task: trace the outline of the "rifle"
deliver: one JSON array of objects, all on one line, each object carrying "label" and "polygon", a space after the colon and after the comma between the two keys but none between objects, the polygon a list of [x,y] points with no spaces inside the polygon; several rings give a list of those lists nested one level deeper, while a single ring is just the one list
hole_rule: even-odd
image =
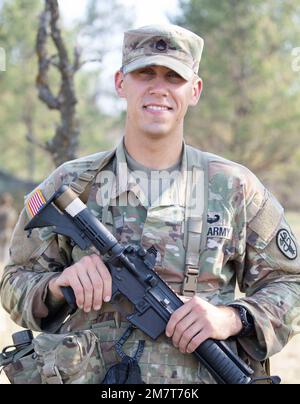
[{"label": "rifle", "polygon": [[[112,302],[116,301],[120,294],[126,297],[134,306],[134,312],[127,316],[127,321],[155,340],[164,332],[167,324],[173,312],[184,304],[154,270],[157,250],[153,247],[147,250],[140,246],[132,245],[122,246],[97,218],[91,213],[87,207],[69,187],[63,185],[44,205],[25,227],[26,230],[51,226],[54,233],[60,234],[68,237],[83,250],[92,245],[97,248],[102,256],[109,256],[105,263],[109,270],[112,277]],[[259,380],[250,377],[254,372],[236,355],[229,349],[225,342],[211,339],[206,339],[193,353],[200,362],[207,368],[218,384],[253,384]],[[66,300],[73,310],[77,309],[74,292],[71,287],[64,287],[63,292]],[[270,384],[277,384],[281,379],[275,376],[266,378]]]}]

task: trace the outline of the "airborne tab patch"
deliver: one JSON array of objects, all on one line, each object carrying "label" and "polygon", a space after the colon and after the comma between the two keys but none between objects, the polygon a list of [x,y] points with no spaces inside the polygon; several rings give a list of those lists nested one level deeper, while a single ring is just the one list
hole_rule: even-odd
[{"label": "airborne tab patch", "polygon": [[229,240],[232,238],[233,228],[228,226],[209,226],[208,230],[207,237],[215,237],[229,239]]},{"label": "airborne tab patch", "polygon": [[210,224],[216,223],[220,221],[221,217],[220,214],[216,213],[209,213],[207,216],[207,222]]},{"label": "airborne tab patch", "polygon": [[46,201],[40,189],[37,189],[31,196],[26,203],[26,208],[28,215],[32,218],[35,216],[46,203]]}]

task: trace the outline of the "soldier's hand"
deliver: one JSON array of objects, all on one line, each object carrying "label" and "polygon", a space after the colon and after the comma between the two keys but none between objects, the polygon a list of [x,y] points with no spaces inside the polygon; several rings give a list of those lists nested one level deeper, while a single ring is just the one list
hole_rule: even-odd
[{"label": "soldier's hand", "polygon": [[107,302],[111,299],[112,287],[112,281],[111,276],[107,268],[99,256],[95,254],[83,257],[80,261],[67,268],[57,277],[52,279],[49,283],[48,289],[55,299],[60,300],[64,299],[61,289],[61,287],[69,286],[73,289],[76,299],[76,303],[78,307],[88,313],[91,309],[98,310],[101,308],[103,301]]},{"label": "soldier's hand", "polygon": [[209,338],[220,340],[225,340],[229,337],[238,334],[242,328],[242,324],[237,309],[231,307],[219,306],[215,306],[198,297],[194,297],[188,300],[181,297],[185,304],[175,311],[170,318],[166,328],[166,336],[172,337],[172,341],[175,347],[179,349],[183,353],[191,353],[203,342]]}]

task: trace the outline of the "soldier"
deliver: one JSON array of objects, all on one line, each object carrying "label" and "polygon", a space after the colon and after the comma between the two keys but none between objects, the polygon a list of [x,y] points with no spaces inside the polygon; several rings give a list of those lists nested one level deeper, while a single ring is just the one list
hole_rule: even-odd
[{"label": "soldier", "polygon": [[[207,337],[222,340],[230,339],[231,348],[250,364],[258,376],[264,374],[267,358],[281,350],[294,333],[299,316],[300,266],[297,243],[284,217],[283,209],[270,193],[249,170],[238,164],[188,146],[184,141],[184,120],[188,107],[197,105],[203,85],[198,72],[203,46],[202,38],[187,30],[173,25],[144,27],[126,32],[124,37],[122,66],[115,76],[116,92],[128,102],[124,137],[115,150],[96,154],[63,164],[28,197],[12,239],[10,261],[5,270],[1,284],[2,304],[19,325],[39,331],[56,332],[35,344],[43,382],[74,383],[101,383],[108,368],[120,361],[114,343],[123,334],[131,308],[127,304],[111,305],[111,277],[105,264],[93,249],[82,251],[65,237],[54,235],[50,228],[35,230],[28,236],[24,231],[24,226],[44,203],[63,184],[71,184],[92,211],[122,244],[139,243],[146,248],[154,245],[158,252],[155,270],[186,303],[171,316],[164,335],[154,342],[135,329],[122,348],[131,357],[136,350],[136,341],[145,340],[144,351],[138,360],[145,383],[214,383],[212,376],[191,354]],[[85,346],[75,361],[70,359],[75,346],[65,339],[60,345],[60,334],[64,338],[76,330],[93,330],[76,334],[76,342]],[[62,286],[72,286],[78,309],[68,317],[68,307],[61,291]],[[236,281],[245,297],[235,298]],[[98,345],[98,357],[93,353],[96,341]]]}]

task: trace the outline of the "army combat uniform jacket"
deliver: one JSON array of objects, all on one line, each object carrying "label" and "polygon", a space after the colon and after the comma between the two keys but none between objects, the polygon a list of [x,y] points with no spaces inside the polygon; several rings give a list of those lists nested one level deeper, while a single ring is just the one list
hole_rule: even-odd
[{"label": "army combat uniform jacket", "polygon": [[[99,153],[63,164],[29,196],[14,232],[10,253],[10,262],[5,268],[1,283],[1,297],[3,306],[10,314],[12,319],[20,325],[34,330],[62,334],[78,330],[90,330],[98,336],[98,360],[85,371],[94,375],[87,382],[100,382],[106,369],[118,361],[114,348],[115,341],[123,332],[126,325],[125,314],[117,312],[110,303],[104,303],[100,311],[87,313],[80,310],[68,317],[66,305],[58,305],[47,296],[47,286],[51,278],[66,267],[93,251],[82,251],[64,237],[53,234],[50,228],[35,230],[29,236],[23,229],[32,216],[31,197],[37,193],[47,200],[63,184],[77,183],[78,187],[94,178],[89,192],[87,204],[92,211],[122,244],[140,243],[147,249],[153,245],[158,252],[155,270],[177,293],[189,294],[192,284],[200,297],[215,305],[225,305],[235,302],[245,307],[252,315],[255,321],[255,334],[230,343],[235,351],[239,345],[254,360],[261,361],[280,351],[294,334],[298,332],[300,319],[300,260],[298,256],[298,245],[284,217],[283,209],[275,199],[249,170],[242,166],[214,155],[201,152],[184,144],[182,157],[181,172],[159,198],[148,206],[145,196],[127,169],[123,141],[114,151]],[[166,336],[161,336],[156,343],[147,338],[139,331],[135,331],[126,344],[127,354],[135,351],[138,339],[146,340],[145,350],[140,361],[143,380],[148,383],[213,383],[213,379],[192,355],[182,355]],[[235,292],[236,282],[243,295],[236,299]],[[73,382],[70,377],[65,375],[65,382]],[[80,375],[74,382],[84,382]],[[103,172],[109,180],[103,181]],[[99,368],[101,360],[103,372]]]}]

